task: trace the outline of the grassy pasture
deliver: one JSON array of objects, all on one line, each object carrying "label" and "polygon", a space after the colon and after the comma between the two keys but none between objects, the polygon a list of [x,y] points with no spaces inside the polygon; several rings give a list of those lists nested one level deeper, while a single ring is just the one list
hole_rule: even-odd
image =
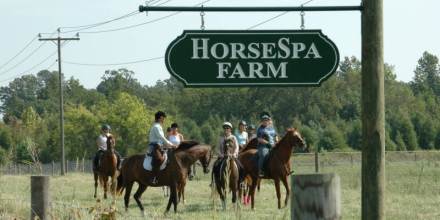
[{"label": "grassy pasture", "polygon": [[[142,199],[147,215],[145,219],[269,219],[290,219],[290,208],[285,208],[280,210],[276,209],[276,197],[273,183],[269,181],[262,181],[261,191],[257,193],[256,210],[252,212],[249,207],[241,206],[239,210],[235,212],[229,200],[227,212],[221,211],[219,199],[211,197],[210,175],[205,175],[199,170],[197,180],[189,181],[186,190],[186,205],[179,204],[177,214],[171,213],[164,215],[167,199],[163,195],[162,188],[149,188],[144,194]],[[387,162],[386,167],[386,213],[387,219],[440,219],[440,162],[428,162],[423,160],[416,162]],[[111,199],[99,202],[93,199],[93,178],[91,174],[77,173],[71,173],[64,177],[51,177],[52,219],[91,219],[108,210],[111,206]],[[30,180],[29,176],[0,175],[0,219],[28,219],[30,214]],[[360,219],[361,177],[360,166],[358,162],[353,165],[334,165],[321,167],[321,172],[334,172],[340,175],[342,191],[342,205],[343,219]],[[116,200],[116,218],[121,219],[142,219],[140,212],[133,199],[131,201],[128,214],[123,209],[123,198],[119,196]],[[314,166],[294,166],[295,173],[309,173],[314,172]]]}]

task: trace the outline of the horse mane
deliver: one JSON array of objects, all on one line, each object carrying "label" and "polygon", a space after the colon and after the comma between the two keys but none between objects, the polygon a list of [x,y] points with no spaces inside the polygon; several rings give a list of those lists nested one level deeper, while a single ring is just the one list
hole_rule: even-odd
[{"label": "horse mane", "polygon": [[115,141],[116,141],[113,135],[112,136],[111,134],[107,136],[107,142],[106,140],[107,148],[108,149],[113,149],[115,148],[111,145],[113,144],[115,145],[116,144]]},{"label": "horse mane", "polygon": [[187,141],[185,141],[181,142],[176,150],[187,150],[195,146],[200,144],[199,142],[191,140]]},{"label": "horse mane", "polygon": [[286,132],[284,136],[280,139],[278,143],[276,143],[274,147],[273,148],[273,149],[278,148],[279,148],[280,145],[287,140],[286,138],[288,137],[288,133],[292,133],[294,135],[297,130],[296,128],[289,128],[285,130],[287,131]]},{"label": "horse mane", "polygon": [[258,139],[256,136],[255,138],[251,139],[247,145],[240,151],[243,152],[253,149],[257,149],[258,143]]}]

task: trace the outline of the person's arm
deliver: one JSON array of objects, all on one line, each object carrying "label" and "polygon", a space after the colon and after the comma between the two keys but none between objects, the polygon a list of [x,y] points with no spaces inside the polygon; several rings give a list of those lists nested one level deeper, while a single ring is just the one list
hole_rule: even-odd
[{"label": "person's arm", "polygon": [[223,147],[224,149],[223,142],[224,142],[222,137],[220,137],[219,142],[219,146],[218,144],[219,148],[219,157],[223,157],[224,155],[223,154],[224,150]]},{"label": "person's arm", "polygon": [[163,142],[165,146],[169,146],[174,147],[172,146],[176,147],[166,138],[165,139],[163,132],[160,132],[160,128],[158,127],[153,127],[153,131],[156,137],[157,137]]},{"label": "person's arm", "polygon": [[183,135],[179,133],[181,143],[182,141],[183,143],[184,139]]},{"label": "person's arm", "polygon": [[234,151],[234,155],[233,155],[236,159],[238,156],[239,150],[238,139],[237,141],[236,137],[234,137],[233,140],[235,147]]}]

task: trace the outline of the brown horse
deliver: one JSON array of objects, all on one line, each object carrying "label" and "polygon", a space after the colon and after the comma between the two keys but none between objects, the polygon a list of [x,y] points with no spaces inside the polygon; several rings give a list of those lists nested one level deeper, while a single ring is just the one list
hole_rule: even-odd
[{"label": "brown horse", "polygon": [[190,145],[186,147],[181,145],[173,152],[168,155],[169,163],[165,169],[159,172],[156,184],[152,184],[150,180],[153,172],[143,169],[143,161],[146,155],[135,155],[130,157],[123,161],[122,165],[121,174],[118,179],[118,192],[122,193],[125,188],[124,201],[126,212],[128,209],[130,195],[134,182],[138,183],[139,187],[134,195],[135,200],[143,215],[144,213],[144,208],[140,200],[142,193],[146,190],[148,186],[156,187],[163,186],[168,186],[170,189],[170,194],[166,212],[168,212],[173,203],[175,213],[177,210],[177,204],[180,196],[184,197],[184,189],[186,182],[189,167],[198,160],[201,162],[205,173],[209,173],[209,164],[211,157],[211,146],[202,144],[194,145]]},{"label": "brown horse", "polygon": [[104,199],[108,198],[107,197],[108,185],[109,176],[111,181],[110,190],[112,196],[114,197],[116,190],[117,177],[119,173],[117,169],[117,157],[115,153],[115,138],[111,134],[107,138],[107,149],[102,156],[100,164],[96,170],[94,170],[94,176],[95,186],[94,199],[97,196],[98,178],[100,183],[104,189]]},{"label": "brown horse", "polygon": [[[287,205],[290,193],[290,187],[288,183],[288,177],[291,173],[290,162],[290,158],[293,151],[293,147],[304,147],[304,142],[298,131],[294,127],[287,130],[285,135],[270,152],[266,164],[266,174],[262,179],[272,179],[274,180],[278,203],[278,208],[281,208],[280,179],[286,190],[285,206]],[[251,205],[252,209],[254,208],[255,200],[255,189],[260,178],[258,174],[257,155],[257,149],[251,149],[240,153],[239,158],[246,172],[251,178],[251,189],[250,187]]]},{"label": "brown horse", "polygon": [[229,191],[232,192],[232,203],[236,203],[237,197],[241,198],[241,194],[239,193],[240,187],[239,172],[239,168],[235,158],[234,159],[232,155],[234,151],[232,139],[225,139],[224,144],[226,153],[224,152],[225,157],[221,158],[217,161],[215,166],[212,172],[212,178],[216,188],[217,192],[220,196],[222,202],[222,206],[223,210],[226,210],[226,198],[228,193],[227,188],[229,188]]}]

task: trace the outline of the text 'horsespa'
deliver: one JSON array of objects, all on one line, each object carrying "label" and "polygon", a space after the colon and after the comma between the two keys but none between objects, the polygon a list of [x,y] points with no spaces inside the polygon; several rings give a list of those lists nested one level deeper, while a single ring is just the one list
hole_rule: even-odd
[{"label": "text 'horsespa'", "polygon": [[209,42],[209,38],[192,38],[193,48],[193,55],[190,59],[209,59],[222,60],[228,57],[230,60],[234,60],[238,59],[243,60],[250,60],[248,62],[247,75],[239,62],[232,63],[230,62],[217,62],[218,70],[217,78],[275,78],[287,78],[286,69],[288,62],[280,62],[277,66],[272,62],[255,62],[251,60],[263,59],[271,60],[272,59],[298,59],[302,58],[307,59],[318,59],[322,58],[319,54],[318,50],[313,42],[309,46],[301,42],[295,42],[291,43],[289,38],[280,38],[277,43],[261,43],[253,42],[247,45],[243,43],[227,43],[218,42],[211,45]]},{"label": "text 'horsespa'", "polygon": [[336,71],[339,60],[339,54],[335,44],[318,30],[296,31],[186,31],[169,45],[166,55],[166,64],[170,73],[189,87],[208,86],[242,86],[265,85],[272,86],[277,85],[302,86],[307,85],[315,86],[319,85],[332,74]]}]

